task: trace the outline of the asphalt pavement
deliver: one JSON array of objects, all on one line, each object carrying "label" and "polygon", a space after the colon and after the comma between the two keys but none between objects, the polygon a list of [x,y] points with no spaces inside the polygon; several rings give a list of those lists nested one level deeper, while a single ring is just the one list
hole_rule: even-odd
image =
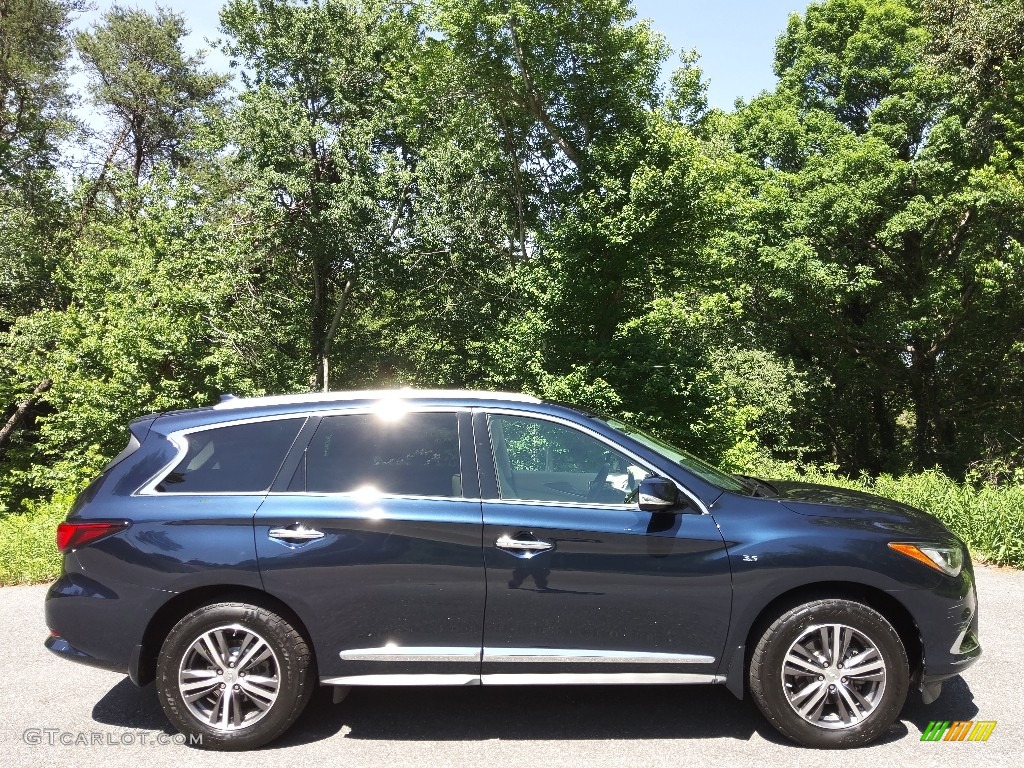
[{"label": "asphalt pavement", "polygon": [[[939,700],[926,707],[913,691],[899,721],[878,744],[840,754],[810,751],[785,741],[763,721],[751,701],[738,701],[721,686],[386,688],[356,688],[342,704],[332,704],[330,688],[321,690],[302,717],[283,738],[256,753],[211,753],[175,743],[152,686],[139,690],[122,676],[66,662],[44,650],[43,586],[0,588],[0,763],[7,766],[75,766],[79,768],[112,768],[116,766],[297,766],[332,765],[380,767],[421,766],[611,767],[831,765],[885,767],[926,765],[1002,767],[1024,764],[1024,717],[1020,658],[1024,650],[1024,571],[977,567],[983,657],[961,677],[947,683]],[[921,734],[930,720],[994,720],[998,723],[987,742],[921,742]]]}]

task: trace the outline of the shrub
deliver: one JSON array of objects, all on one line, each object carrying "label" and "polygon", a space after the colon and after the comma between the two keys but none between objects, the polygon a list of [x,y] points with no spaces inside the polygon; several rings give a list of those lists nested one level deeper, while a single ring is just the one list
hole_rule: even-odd
[{"label": "shrub", "polygon": [[23,502],[23,512],[0,515],[0,586],[27,583],[36,583],[52,580],[59,574],[61,557],[56,547],[55,538],[56,527],[66,516],[73,499],[67,496],[56,496],[48,502]]}]

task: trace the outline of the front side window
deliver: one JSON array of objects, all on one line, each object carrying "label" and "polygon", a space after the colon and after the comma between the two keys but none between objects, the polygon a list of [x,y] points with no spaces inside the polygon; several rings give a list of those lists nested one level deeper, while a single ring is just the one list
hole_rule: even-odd
[{"label": "front side window", "polygon": [[416,413],[403,413],[400,418],[386,419],[377,414],[355,414],[324,417],[308,447],[289,486],[290,491],[325,493],[369,492],[394,495],[461,497],[462,493],[457,413]]},{"label": "front side window", "polygon": [[188,448],[184,457],[154,488],[159,492],[216,493],[262,492],[269,489],[290,447],[303,423],[304,418],[288,418],[239,424],[202,430],[186,434]]},{"label": "front side window", "polygon": [[521,500],[613,504],[626,504],[626,498],[639,482],[651,474],[626,456],[595,437],[565,425],[541,419],[504,415],[489,415],[488,424],[494,456],[500,498]]}]

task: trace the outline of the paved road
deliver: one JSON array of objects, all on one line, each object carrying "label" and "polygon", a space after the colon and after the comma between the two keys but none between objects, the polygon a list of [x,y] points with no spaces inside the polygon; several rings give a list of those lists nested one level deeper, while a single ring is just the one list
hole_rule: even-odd
[{"label": "paved road", "polygon": [[[356,689],[342,705],[332,705],[329,689],[321,691],[288,735],[258,755],[208,753],[173,744],[153,743],[171,735],[152,687],[139,690],[123,677],[56,659],[42,647],[44,587],[0,588],[0,759],[6,766],[71,766],[86,768],[120,766],[253,766],[254,760],[274,766],[448,766],[611,767],[674,766],[826,765],[888,767],[935,764],[946,766],[1017,766],[1024,755],[1024,715],[1019,658],[1024,649],[1024,572],[978,568],[983,658],[962,677],[948,683],[940,699],[927,708],[912,694],[900,721],[880,744],[840,755],[814,752],[787,743],[765,724],[750,701],[739,702],[719,686],[382,689]],[[988,743],[921,743],[919,734],[929,720],[985,719],[999,722]],[[52,729],[103,742],[92,746],[48,744],[46,731],[37,730],[42,744],[26,743],[25,729]]]}]

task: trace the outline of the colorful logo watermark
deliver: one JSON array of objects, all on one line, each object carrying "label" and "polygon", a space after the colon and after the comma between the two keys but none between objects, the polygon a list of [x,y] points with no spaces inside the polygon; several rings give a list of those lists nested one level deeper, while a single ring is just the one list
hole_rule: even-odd
[{"label": "colorful logo watermark", "polygon": [[921,736],[921,741],[987,741],[997,725],[997,721],[930,721]]}]

